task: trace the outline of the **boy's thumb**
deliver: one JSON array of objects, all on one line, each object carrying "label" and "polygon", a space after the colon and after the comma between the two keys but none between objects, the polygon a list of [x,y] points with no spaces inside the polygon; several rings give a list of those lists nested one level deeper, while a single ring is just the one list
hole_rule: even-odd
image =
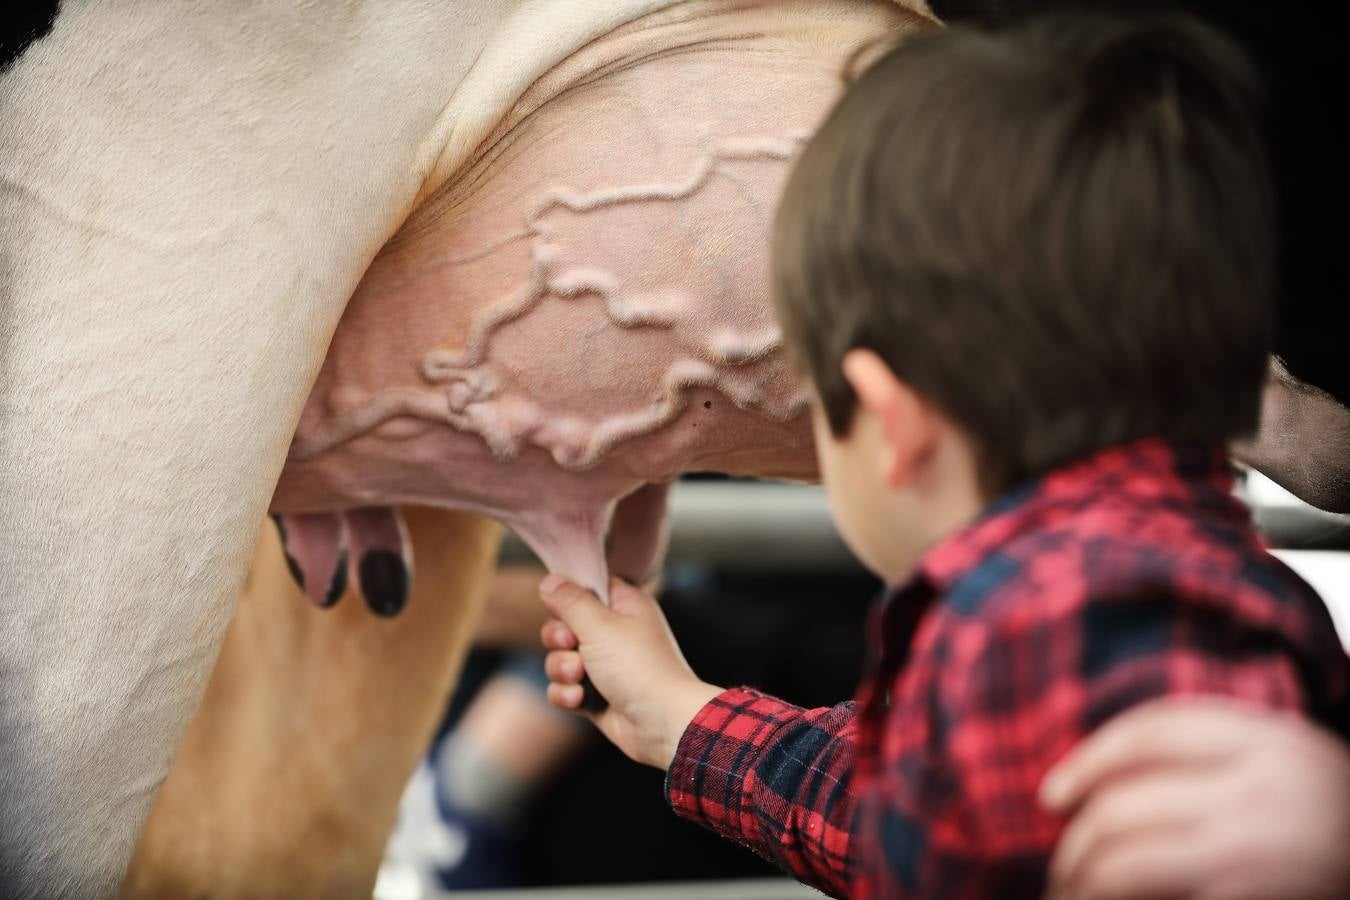
[{"label": "boy's thumb", "polygon": [[547,609],[565,624],[584,642],[586,634],[610,612],[594,594],[556,574],[550,574],[544,578],[539,587],[540,595]]}]

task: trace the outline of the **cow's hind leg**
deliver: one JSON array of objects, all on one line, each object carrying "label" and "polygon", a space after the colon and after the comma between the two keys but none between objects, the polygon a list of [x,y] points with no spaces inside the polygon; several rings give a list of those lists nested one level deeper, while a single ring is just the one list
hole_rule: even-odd
[{"label": "cow's hind leg", "polygon": [[399,617],[382,619],[351,597],[324,612],[303,601],[287,569],[275,529],[264,529],[251,571],[206,694],[138,844],[123,891],[125,898],[368,898],[403,787],[431,738],[475,627],[495,557],[500,528],[486,519],[461,513],[414,509],[404,511],[419,567],[409,604]]}]

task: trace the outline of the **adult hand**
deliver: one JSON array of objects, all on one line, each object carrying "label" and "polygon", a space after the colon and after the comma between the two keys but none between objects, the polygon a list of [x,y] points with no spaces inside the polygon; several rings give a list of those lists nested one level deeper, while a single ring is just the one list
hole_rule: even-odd
[{"label": "adult hand", "polygon": [[1332,735],[1296,716],[1252,709],[1228,700],[1170,700],[1147,703],[1109,722],[1052,770],[1042,784],[1042,803],[1053,811],[1073,814],[1052,862],[1048,895],[1055,900],[1139,900],[1194,898],[1221,900],[1332,900],[1350,897],[1350,748]]}]

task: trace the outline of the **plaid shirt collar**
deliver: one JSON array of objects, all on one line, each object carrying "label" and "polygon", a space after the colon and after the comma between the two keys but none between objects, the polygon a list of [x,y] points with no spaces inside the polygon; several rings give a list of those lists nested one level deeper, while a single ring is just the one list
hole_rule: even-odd
[{"label": "plaid shirt collar", "polygon": [[1091,504],[1107,498],[1137,498],[1189,508],[1230,504],[1234,473],[1225,451],[1217,448],[1176,445],[1157,438],[1148,438],[1112,447],[1012,489],[993,502],[974,521],[950,537],[941,540],[923,555],[912,578],[888,591],[885,605],[922,582],[929,596],[944,594],[954,583],[981,563],[992,551],[1054,510]]}]

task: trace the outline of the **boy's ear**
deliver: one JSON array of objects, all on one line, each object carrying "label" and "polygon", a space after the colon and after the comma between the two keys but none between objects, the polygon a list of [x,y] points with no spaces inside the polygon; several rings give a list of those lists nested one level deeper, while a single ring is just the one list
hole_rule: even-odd
[{"label": "boy's ear", "polygon": [[932,412],[925,401],[905,382],[896,376],[886,363],[872,350],[854,349],[845,354],[842,363],[843,374],[856,393],[861,407],[879,422],[884,444],[881,461],[881,474],[887,485],[900,488],[914,479],[916,466],[931,450],[936,433]]}]

